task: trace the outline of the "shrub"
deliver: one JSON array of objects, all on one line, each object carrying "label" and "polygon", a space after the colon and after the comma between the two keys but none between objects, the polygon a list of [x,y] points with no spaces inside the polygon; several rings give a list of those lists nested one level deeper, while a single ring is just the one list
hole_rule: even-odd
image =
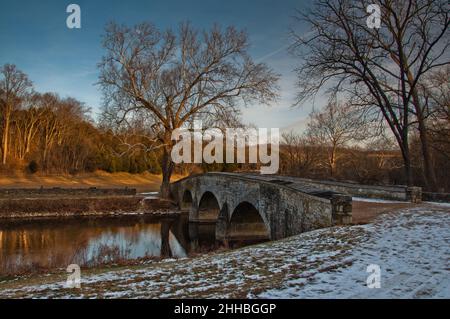
[{"label": "shrub", "polygon": [[32,160],[28,165],[28,170],[31,174],[35,174],[39,169],[39,166],[35,160]]}]

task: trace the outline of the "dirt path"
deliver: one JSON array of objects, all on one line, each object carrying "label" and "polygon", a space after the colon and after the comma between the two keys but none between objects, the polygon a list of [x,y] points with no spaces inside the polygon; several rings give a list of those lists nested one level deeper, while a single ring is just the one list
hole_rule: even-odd
[{"label": "dirt path", "polygon": [[389,212],[393,212],[408,208],[418,207],[419,205],[405,202],[383,201],[375,202],[377,201],[365,201],[357,199],[354,199],[352,203],[352,223],[356,225],[361,224],[366,224],[371,222],[377,217],[382,214]]}]

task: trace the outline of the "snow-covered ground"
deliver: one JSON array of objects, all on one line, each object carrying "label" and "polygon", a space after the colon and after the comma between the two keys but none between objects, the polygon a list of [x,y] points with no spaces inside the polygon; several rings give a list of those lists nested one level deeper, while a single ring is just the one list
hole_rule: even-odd
[{"label": "snow-covered ground", "polygon": [[[348,259],[352,265],[330,272],[319,272],[309,281],[301,280],[288,282],[284,288],[269,290],[259,295],[259,297],[276,298],[280,297],[311,298],[450,298],[450,212],[444,212],[432,210],[417,213],[418,209],[411,209],[398,214],[384,215],[373,224],[363,226],[369,235],[367,240],[359,243],[352,251]],[[367,270],[368,265],[378,265],[380,269],[380,288],[368,289],[367,280],[370,274]]]},{"label": "snow-covered ground", "polygon": [[366,202],[375,203],[411,203],[409,202],[404,201],[400,201],[381,199],[373,198],[357,197],[353,196],[352,199],[354,201]]},{"label": "snow-covered ground", "polygon": [[433,205],[438,206],[449,208],[450,208],[450,203],[444,202],[423,202],[425,203]]},{"label": "snow-covered ground", "polygon": [[139,193],[139,195],[141,195],[145,196],[145,199],[155,199],[159,198],[159,192],[142,192],[144,193]]},{"label": "snow-covered ground", "polygon": [[[439,206],[423,206],[403,210],[398,212],[381,216],[372,225],[336,227],[306,233],[280,241],[189,259],[170,260],[137,267],[89,274],[82,274],[81,289],[65,289],[65,280],[60,276],[57,282],[53,277],[0,283],[0,297],[71,297],[86,298],[90,297],[111,298],[125,297],[138,298],[166,298],[189,297],[228,298],[232,297],[255,298],[450,298],[450,209]],[[369,275],[366,268],[372,264],[379,265],[381,288],[368,288],[366,282]]]}]

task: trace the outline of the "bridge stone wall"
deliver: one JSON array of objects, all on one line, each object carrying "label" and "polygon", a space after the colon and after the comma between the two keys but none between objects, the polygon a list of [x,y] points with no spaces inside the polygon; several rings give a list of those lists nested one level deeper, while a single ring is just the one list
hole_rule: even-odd
[{"label": "bridge stone wall", "polygon": [[300,183],[321,189],[335,191],[343,194],[347,194],[353,196],[357,196],[371,198],[379,198],[392,200],[409,201],[416,203],[420,203],[422,199],[422,189],[419,187],[394,186],[367,185],[348,182],[344,182],[321,180],[305,179],[307,178],[288,177],[280,176],[279,178],[290,180],[290,179],[295,180],[296,183]]},{"label": "bridge stone wall", "polygon": [[189,210],[190,220],[198,219],[200,201],[205,192],[211,192],[217,199],[220,211],[216,231],[219,237],[226,233],[227,224],[231,219],[237,206],[244,202],[248,202],[257,209],[269,232],[271,239],[278,239],[316,229],[331,226],[335,224],[351,222],[351,199],[347,196],[337,196],[332,200],[310,195],[288,186],[275,184],[263,180],[253,179],[249,177],[216,173],[209,173],[201,175],[192,176],[171,184],[171,194],[174,201],[181,207],[187,207],[183,202],[184,192],[189,191],[192,197],[192,203]]},{"label": "bridge stone wall", "polygon": [[423,194],[422,192],[423,200],[426,201],[433,201],[446,203],[450,203],[450,193],[440,193],[424,192]]}]

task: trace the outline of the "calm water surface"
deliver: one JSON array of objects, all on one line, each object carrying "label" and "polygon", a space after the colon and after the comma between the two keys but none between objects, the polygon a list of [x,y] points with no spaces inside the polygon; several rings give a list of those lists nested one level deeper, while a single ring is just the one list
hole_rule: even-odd
[{"label": "calm water surface", "polygon": [[185,257],[190,249],[192,241],[189,236],[189,226],[187,216],[182,215],[178,217],[166,218],[158,218],[147,216],[106,217],[87,218],[44,219],[21,221],[0,221],[0,275],[11,274],[31,271],[44,268],[61,268],[73,263],[83,266],[93,266],[104,263],[112,263],[117,261],[161,256],[161,246],[168,242],[173,257]]}]

